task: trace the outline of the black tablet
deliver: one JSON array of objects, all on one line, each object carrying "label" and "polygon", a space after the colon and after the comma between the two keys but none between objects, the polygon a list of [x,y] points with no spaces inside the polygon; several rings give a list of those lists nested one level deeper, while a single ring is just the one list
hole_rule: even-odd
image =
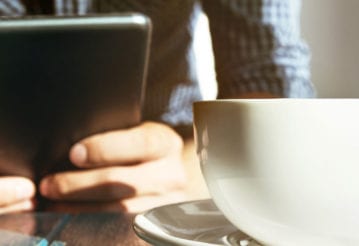
[{"label": "black tablet", "polygon": [[100,15],[73,17],[35,17],[0,19],[0,174],[5,175],[20,175],[36,179],[48,173],[70,168],[68,154],[70,147],[76,142],[90,135],[116,129],[134,126],[140,122],[146,74],[151,28],[150,20],[145,15],[134,13],[127,13],[118,15]]}]

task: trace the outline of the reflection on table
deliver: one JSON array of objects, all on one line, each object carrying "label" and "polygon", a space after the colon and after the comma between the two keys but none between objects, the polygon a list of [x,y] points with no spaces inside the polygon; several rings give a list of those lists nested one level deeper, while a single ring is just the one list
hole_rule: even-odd
[{"label": "reflection on table", "polygon": [[[109,245],[144,246],[148,244],[138,237],[133,230],[133,224],[134,214],[118,212],[105,212],[100,210],[89,213],[86,209],[78,209],[74,213],[73,206],[69,202],[66,206],[57,206],[63,208],[63,211],[55,211],[51,209],[42,212],[36,212],[20,213],[0,215],[0,245],[37,245],[42,246],[51,245],[55,246],[70,245],[86,245],[97,246]],[[208,194],[203,181],[195,154],[193,141],[187,141],[185,145],[183,157],[185,168],[188,174],[188,195],[187,200],[208,198]],[[2,240],[7,240],[7,242],[1,241]]]},{"label": "reflection on table", "polygon": [[8,214],[0,216],[0,235],[16,235],[11,232],[19,233],[17,237],[12,238],[13,242],[6,242],[6,244],[17,245],[20,241],[22,245],[36,245],[34,244],[28,244],[29,240],[37,239],[38,245],[99,245],[122,245],[137,246],[148,245],[137,237],[133,231],[132,226],[133,215],[122,213],[91,213],[67,214],[43,212],[37,213],[28,213]]}]

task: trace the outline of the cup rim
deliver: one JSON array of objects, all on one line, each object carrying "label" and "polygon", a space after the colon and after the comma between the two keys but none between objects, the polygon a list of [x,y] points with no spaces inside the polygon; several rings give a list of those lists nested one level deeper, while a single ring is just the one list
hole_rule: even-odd
[{"label": "cup rim", "polygon": [[192,104],[194,105],[203,104],[221,104],[236,103],[234,104],[241,103],[251,103],[249,104],[258,103],[284,103],[282,102],[291,103],[336,103],[343,102],[348,103],[359,102],[359,98],[233,98],[231,99],[220,99],[202,100],[196,101]]}]

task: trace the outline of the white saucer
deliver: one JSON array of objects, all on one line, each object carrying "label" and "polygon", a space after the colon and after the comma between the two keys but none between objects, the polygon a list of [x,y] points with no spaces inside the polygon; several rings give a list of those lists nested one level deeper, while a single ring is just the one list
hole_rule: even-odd
[{"label": "white saucer", "polygon": [[176,204],[168,205],[152,209],[147,212],[137,215],[134,220],[134,229],[137,235],[146,241],[154,245],[167,245],[199,246],[228,245],[251,246],[259,246],[259,244],[245,234],[234,227],[223,215],[217,208],[211,200],[200,200]]}]

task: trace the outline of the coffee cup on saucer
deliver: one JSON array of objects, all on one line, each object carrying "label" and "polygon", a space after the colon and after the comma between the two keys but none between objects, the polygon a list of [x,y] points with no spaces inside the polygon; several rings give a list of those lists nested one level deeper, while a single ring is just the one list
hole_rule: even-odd
[{"label": "coffee cup on saucer", "polygon": [[359,99],[230,99],[226,100],[200,101],[193,104],[195,142],[202,171],[212,198],[225,217],[239,229],[265,245],[335,246],[340,245],[359,245],[359,235],[356,231],[359,227]]}]

